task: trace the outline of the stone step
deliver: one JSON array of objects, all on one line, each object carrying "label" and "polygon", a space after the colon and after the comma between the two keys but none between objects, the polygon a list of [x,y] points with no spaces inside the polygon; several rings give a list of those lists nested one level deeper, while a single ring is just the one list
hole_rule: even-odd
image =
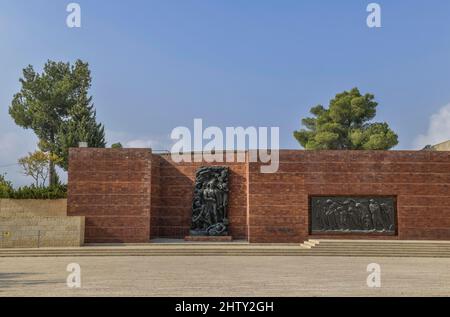
[{"label": "stone step", "polygon": [[428,243],[408,242],[410,243],[394,242],[389,242],[391,243],[384,242],[380,243],[376,242],[363,242],[337,241],[329,242],[331,241],[319,241],[315,243],[318,244],[365,244],[384,245],[450,245],[450,243],[440,243],[432,242]]},{"label": "stone step", "polygon": [[433,243],[442,244],[449,244],[450,242],[450,241],[446,240],[411,240],[389,239],[390,238],[378,239],[374,238],[368,239],[356,239],[354,238],[350,239],[338,238],[340,239],[320,238],[312,238],[307,240],[309,241],[322,242],[345,242],[365,243],[367,242],[380,243],[380,244],[384,243],[388,244],[393,243],[399,243],[408,244],[412,243],[425,244]]},{"label": "stone step", "polygon": [[417,249],[438,250],[450,250],[450,248],[448,247],[441,247],[411,246],[367,246],[361,245],[363,246],[354,245],[350,246],[338,245],[332,246],[328,245],[325,245],[321,246],[315,246],[312,248],[329,249],[377,249],[384,250],[388,249],[393,250],[408,250]]},{"label": "stone step", "polygon": [[315,243],[322,244],[367,244],[386,245],[390,245],[394,244],[405,245],[413,244],[422,245],[450,245],[450,241],[421,240],[420,241],[414,240],[328,240],[320,239],[318,240],[307,240],[310,241],[314,241]]},{"label": "stone step", "polygon": [[295,256],[302,255],[302,252],[287,252],[279,251],[257,252],[234,251],[224,252],[213,251],[207,252],[202,251],[196,252],[191,252],[181,251],[179,252],[118,252],[96,253],[75,252],[67,253],[25,252],[13,254],[4,254],[0,253],[0,257],[71,257],[94,256],[100,257],[103,256]]},{"label": "stone step", "polygon": [[340,245],[333,245],[335,246],[327,245],[319,245],[312,248],[317,249],[352,249],[381,250],[412,250],[416,249],[421,250],[450,250],[450,247],[446,246],[447,247],[439,247],[417,246],[374,246],[354,245],[350,246]]},{"label": "stone step", "polygon": [[24,256],[28,255],[33,256],[41,255],[52,256],[70,256],[74,255],[87,256],[120,255],[214,255],[229,254],[236,255],[259,254],[263,255],[298,254],[306,249],[299,246],[252,246],[248,245],[244,246],[214,246],[210,245],[206,246],[166,245],[165,246],[157,245],[156,246],[134,247],[111,247],[107,248],[95,247],[69,248],[65,249],[59,248],[27,249],[0,249],[0,256]]},{"label": "stone step", "polygon": [[325,252],[321,251],[309,252],[288,252],[274,251],[272,252],[113,252],[92,254],[83,252],[63,253],[35,253],[37,252],[10,254],[0,254],[0,257],[71,257],[94,256],[102,257],[103,256],[348,256],[371,257],[450,257],[450,253],[422,252],[410,252],[406,253],[388,252],[344,252]]},{"label": "stone step", "polygon": [[68,251],[62,251],[42,250],[38,249],[32,250],[26,250],[22,249],[15,251],[3,251],[5,250],[0,251],[0,254],[18,254],[25,253],[60,254],[82,253],[85,254],[97,254],[120,253],[190,253],[188,252],[197,253],[208,253],[229,252],[252,253],[259,253],[282,252],[304,252],[308,250],[298,248],[294,250],[286,249],[258,249],[252,250],[240,249],[167,249],[131,250],[113,250],[97,251],[93,251],[83,250],[82,248],[78,250]]},{"label": "stone step", "polygon": [[404,253],[392,252],[355,252],[349,251],[344,253],[342,252],[334,252],[317,250],[312,252],[307,251],[291,252],[280,251],[258,252],[239,252],[235,251],[231,252],[206,252],[202,251],[196,252],[118,252],[96,253],[77,252],[65,253],[30,252],[25,252],[13,254],[0,254],[0,257],[71,257],[94,256],[102,257],[103,256],[347,256],[370,257],[446,257],[446,258],[450,257],[450,252],[443,253],[441,252],[408,252]]},{"label": "stone step", "polygon": [[449,245],[444,245],[436,246],[430,245],[432,246],[422,245],[377,245],[357,244],[348,245],[346,244],[320,244],[315,246],[316,248],[321,247],[344,247],[348,248],[355,247],[359,247],[380,248],[412,248],[410,247],[417,248],[441,248],[445,249],[450,247]]},{"label": "stone step", "polygon": [[384,244],[370,243],[334,243],[322,242],[314,245],[319,246],[324,246],[322,245],[332,246],[382,246],[380,247],[385,246],[385,247],[394,246],[402,247],[402,246],[406,247],[408,246],[427,247],[450,247],[450,244],[417,244],[413,243],[409,244],[398,244],[394,243],[390,244],[382,243]]},{"label": "stone step", "polygon": [[450,253],[450,251],[448,250],[402,250],[389,250],[357,249],[324,249],[316,248],[318,249],[313,249],[306,251],[311,253],[316,252],[317,252],[339,253],[344,255],[348,253],[399,253],[397,254],[406,253]]},{"label": "stone step", "polygon": [[0,257],[70,257],[93,256],[347,256],[370,257],[450,257],[450,242],[430,242],[388,241],[328,240],[309,240],[302,244],[273,244],[267,245],[263,244],[231,243],[208,244],[200,243],[172,243],[160,244],[156,243],[124,245],[90,245],[82,247],[68,248],[11,249],[0,249]]},{"label": "stone step", "polygon": [[450,242],[446,241],[421,241],[377,240],[336,240],[320,239],[314,240],[315,244],[309,251],[307,255],[336,256],[368,256],[393,257],[397,256],[404,257],[450,257]]},{"label": "stone step", "polygon": [[348,253],[342,254],[344,253],[339,253],[335,254],[327,252],[307,252],[301,256],[328,256],[351,257],[375,258],[383,258],[387,257],[396,258],[436,258],[450,258],[450,254],[432,253],[408,253],[404,254],[390,253]]},{"label": "stone step", "polygon": [[450,251],[448,250],[406,250],[402,251],[396,250],[372,250],[368,249],[362,250],[342,249],[338,250],[328,249],[317,249],[309,251],[312,252],[319,252],[326,253],[324,252],[340,254],[344,255],[350,253],[357,253],[361,254],[368,253],[374,253],[382,254],[389,253],[398,254],[419,253],[429,253],[442,254],[446,254],[450,253]]}]

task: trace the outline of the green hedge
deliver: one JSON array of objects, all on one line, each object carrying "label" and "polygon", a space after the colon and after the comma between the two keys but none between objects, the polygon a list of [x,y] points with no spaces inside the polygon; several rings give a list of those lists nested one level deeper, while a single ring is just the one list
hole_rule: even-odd
[{"label": "green hedge", "polygon": [[44,187],[28,186],[20,187],[15,189],[10,186],[6,186],[0,183],[0,198],[19,199],[59,199],[67,197],[67,185],[60,185],[49,187]]}]

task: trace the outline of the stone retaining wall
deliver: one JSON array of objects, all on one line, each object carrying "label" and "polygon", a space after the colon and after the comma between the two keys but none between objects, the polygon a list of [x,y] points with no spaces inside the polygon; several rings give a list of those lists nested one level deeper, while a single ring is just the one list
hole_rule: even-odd
[{"label": "stone retaining wall", "polygon": [[67,216],[67,199],[47,200],[42,200],[28,199],[24,200],[6,199],[0,199],[0,248],[25,248],[48,247],[75,247],[83,245],[84,241],[84,226],[85,218],[81,216],[71,217]]},{"label": "stone retaining wall", "polygon": [[51,217],[32,216],[28,217],[0,217],[0,248],[25,248],[48,247],[78,247],[83,245],[84,237],[84,217]]},{"label": "stone retaining wall", "polygon": [[9,217],[32,216],[48,216],[52,217],[59,216],[67,216],[67,200],[65,199],[46,200],[30,199],[0,199],[0,217]]}]

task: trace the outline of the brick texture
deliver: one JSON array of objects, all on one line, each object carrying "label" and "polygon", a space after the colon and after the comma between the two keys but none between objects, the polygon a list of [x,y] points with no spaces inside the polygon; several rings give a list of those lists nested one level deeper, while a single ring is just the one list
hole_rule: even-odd
[{"label": "brick texture", "polygon": [[[230,201],[229,205],[230,233],[236,239],[247,239],[251,242],[284,242],[299,243],[309,238],[420,239],[450,240],[450,152],[416,151],[314,151],[280,150],[280,166],[278,172],[271,174],[260,174],[260,163],[248,161],[248,154],[244,162],[209,163],[205,161],[189,163],[177,163],[172,161],[169,155],[154,155],[149,150],[135,149],[70,149],[68,214],[86,216],[86,242],[145,242],[152,238],[160,237],[183,238],[189,231],[195,170],[204,165],[225,165],[230,167]],[[396,236],[346,234],[323,236],[311,235],[309,227],[309,197],[316,195],[337,195],[360,196],[369,195],[392,196],[397,197],[398,227]]]},{"label": "brick texture", "polygon": [[148,242],[150,234],[151,175],[152,156],[151,151],[144,149],[102,149],[76,148],[69,151],[68,211],[69,216],[77,215],[86,217],[85,230],[85,242],[89,243],[96,242],[112,243],[117,242]]},{"label": "brick texture", "polygon": [[184,163],[176,163],[171,160],[170,155],[163,155],[159,157],[160,168],[159,171],[159,185],[153,184],[154,188],[158,187],[159,197],[156,198],[155,203],[152,207],[152,213],[157,215],[154,220],[156,229],[159,237],[174,238],[183,238],[189,234],[189,230],[191,223],[193,190],[196,172],[201,166],[212,165],[229,166],[229,189],[230,191],[228,213],[230,221],[230,225],[229,230],[234,239],[247,239],[247,209],[246,178],[247,166],[246,162],[226,163],[227,162],[210,164],[204,161],[200,162]]},{"label": "brick texture", "polygon": [[[259,163],[249,163],[249,178],[250,242],[300,242],[310,238],[419,239],[446,240],[450,239],[450,152],[414,151],[280,151],[280,167],[276,174],[259,174]],[[327,235],[310,235],[309,224],[309,197],[315,195],[344,195],[353,196],[376,195],[397,197],[398,228],[396,236],[341,234]]]}]

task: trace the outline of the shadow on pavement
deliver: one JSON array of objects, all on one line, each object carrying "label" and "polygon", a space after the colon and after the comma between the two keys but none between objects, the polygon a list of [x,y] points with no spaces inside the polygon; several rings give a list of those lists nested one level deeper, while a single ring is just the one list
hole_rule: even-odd
[{"label": "shadow on pavement", "polygon": [[59,279],[55,280],[44,280],[32,278],[41,275],[41,273],[0,273],[0,293],[2,289],[11,288],[17,288],[37,285],[52,284],[59,283],[63,282]]}]

